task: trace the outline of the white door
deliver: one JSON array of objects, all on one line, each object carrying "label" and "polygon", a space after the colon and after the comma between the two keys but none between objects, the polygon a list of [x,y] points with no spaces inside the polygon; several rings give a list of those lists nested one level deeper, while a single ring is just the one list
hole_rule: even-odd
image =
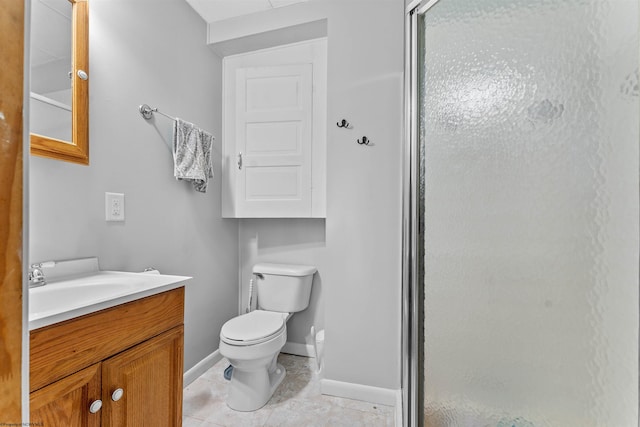
[{"label": "white door", "polygon": [[241,217],[252,217],[269,216],[292,217],[309,215],[311,211],[311,183],[312,97],[312,64],[239,68],[236,72],[235,111],[236,161],[236,216]]}]

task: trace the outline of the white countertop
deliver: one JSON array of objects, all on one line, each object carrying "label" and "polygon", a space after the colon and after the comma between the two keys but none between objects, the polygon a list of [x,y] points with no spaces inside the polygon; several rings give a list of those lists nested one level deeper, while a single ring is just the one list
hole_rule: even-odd
[{"label": "white countertop", "polygon": [[101,310],[183,286],[192,277],[147,273],[138,273],[111,271],[96,271],[50,282],[43,286],[29,289],[29,330],[32,330]]}]

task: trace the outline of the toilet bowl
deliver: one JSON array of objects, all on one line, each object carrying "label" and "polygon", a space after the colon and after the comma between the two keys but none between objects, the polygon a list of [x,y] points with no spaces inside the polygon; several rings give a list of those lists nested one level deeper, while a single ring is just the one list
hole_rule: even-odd
[{"label": "toilet bowl", "polygon": [[231,319],[224,324],[220,332],[219,353],[228,359],[233,368],[228,388],[227,405],[232,409],[239,411],[254,411],[264,406],[269,400],[286,375],[286,371],[283,366],[277,363],[278,354],[287,341],[286,323],[293,313],[306,309],[309,303],[312,280],[316,267],[285,264],[258,264],[252,269],[256,280],[258,309]]},{"label": "toilet bowl", "polygon": [[265,405],[284,378],[286,371],[277,361],[277,356],[286,342],[286,321],[289,314],[257,310],[232,319],[223,326],[220,335],[220,353],[227,358],[233,367],[233,371],[228,391],[227,404],[230,408],[239,411],[254,411]]}]

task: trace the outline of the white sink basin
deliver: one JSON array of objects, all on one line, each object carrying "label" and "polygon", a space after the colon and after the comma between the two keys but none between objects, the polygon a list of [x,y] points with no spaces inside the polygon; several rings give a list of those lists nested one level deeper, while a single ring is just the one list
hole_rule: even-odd
[{"label": "white sink basin", "polygon": [[29,289],[29,329],[31,330],[131,301],[183,286],[191,277],[155,274],[106,271],[97,271],[89,274],[52,282],[40,287]]}]

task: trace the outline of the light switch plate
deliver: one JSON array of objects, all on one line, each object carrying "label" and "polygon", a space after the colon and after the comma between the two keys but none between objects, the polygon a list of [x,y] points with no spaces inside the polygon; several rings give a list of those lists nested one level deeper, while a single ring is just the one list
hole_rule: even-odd
[{"label": "light switch plate", "polygon": [[106,221],[125,221],[125,214],[124,193],[115,193],[105,192],[105,217]]}]

